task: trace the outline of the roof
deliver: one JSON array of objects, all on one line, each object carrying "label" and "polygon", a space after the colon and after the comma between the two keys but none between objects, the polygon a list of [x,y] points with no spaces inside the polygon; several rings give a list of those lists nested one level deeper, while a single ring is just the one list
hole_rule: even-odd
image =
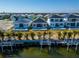
[{"label": "roof", "polygon": [[79,18],[79,16],[77,15],[75,15],[71,14],[71,16],[70,14],[68,18]]},{"label": "roof", "polygon": [[[14,16],[16,20],[14,21],[24,22],[28,22],[32,21],[30,18],[26,17],[18,16],[20,17]],[[19,19],[19,20],[18,21],[18,19]]]},{"label": "roof", "polygon": [[39,23],[43,22],[48,23],[42,18],[40,17],[36,19],[32,22],[39,22]]},{"label": "roof", "polygon": [[49,18],[63,18],[63,16],[55,15],[53,15]]}]

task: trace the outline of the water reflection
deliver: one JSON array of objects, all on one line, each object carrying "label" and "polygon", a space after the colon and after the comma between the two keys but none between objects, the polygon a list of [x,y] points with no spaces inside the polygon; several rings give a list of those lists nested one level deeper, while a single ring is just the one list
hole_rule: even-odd
[{"label": "water reflection", "polygon": [[76,52],[74,47],[69,48],[69,50],[68,52],[66,47],[51,47],[50,51],[49,48],[50,47],[43,47],[42,49],[39,47],[28,47],[26,48],[21,48],[17,49],[19,48],[14,48],[13,51],[9,50],[10,49],[5,49],[4,52],[0,52],[0,59],[2,57],[6,58],[5,57],[18,58],[25,58],[23,57],[28,58],[34,58],[32,57],[42,58],[40,57],[44,58],[46,57],[46,58],[50,57],[54,58],[61,57],[79,57],[79,51]]}]

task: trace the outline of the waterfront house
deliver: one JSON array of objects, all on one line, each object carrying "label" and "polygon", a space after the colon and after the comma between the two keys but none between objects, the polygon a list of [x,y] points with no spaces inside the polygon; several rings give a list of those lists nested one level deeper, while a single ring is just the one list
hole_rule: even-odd
[{"label": "waterfront house", "polygon": [[65,29],[65,21],[63,16],[57,15],[56,14],[52,15],[50,18],[49,16],[49,21],[50,29]]},{"label": "waterfront house", "polygon": [[47,30],[48,28],[48,24],[45,20],[44,18],[39,17],[37,18],[32,22],[31,26],[32,30]]},{"label": "waterfront house", "polygon": [[72,29],[78,29],[79,27],[79,15],[74,14],[70,14],[67,18],[66,25],[67,28]]},{"label": "waterfront house", "polygon": [[27,17],[19,16],[15,16],[13,17],[14,21],[13,19],[14,23],[13,21],[14,26],[13,29],[15,31],[27,31],[29,29],[30,23],[31,25],[32,20]]}]

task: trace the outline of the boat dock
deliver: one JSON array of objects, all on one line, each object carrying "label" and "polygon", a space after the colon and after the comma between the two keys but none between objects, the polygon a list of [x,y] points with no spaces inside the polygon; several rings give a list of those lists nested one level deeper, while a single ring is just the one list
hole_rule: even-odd
[{"label": "boat dock", "polygon": [[[5,41],[1,41],[0,44],[1,51],[4,52],[6,46],[7,47],[9,47],[10,50],[13,51],[13,47],[18,47],[18,45],[21,49],[23,46],[27,46],[25,45],[30,46],[31,44],[31,46],[35,45],[36,47],[36,45],[41,47],[41,49],[44,45],[49,46],[49,51],[52,45],[57,45],[61,44],[62,45],[66,45],[67,47],[67,51],[69,48],[69,46],[74,45],[75,45],[75,49],[76,51],[79,44],[79,40],[77,39],[66,39],[64,40],[15,40]],[[7,49],[7,48],[6,48],[6,49]]]},{"label": "boat dock", "polygon": [[23,44],[27,43],[25,44],[30,43],[28,44],[33,43],[38,43],[38,45],[45,45],[58,44],[63,44],[68,45],[66,44],[73,45],[79,44],[79,40],[77,39],[66,39],[64,40],[16,40],[6,41],[2,41],[0,42],[0,46],[13,46],[19,44]]}]

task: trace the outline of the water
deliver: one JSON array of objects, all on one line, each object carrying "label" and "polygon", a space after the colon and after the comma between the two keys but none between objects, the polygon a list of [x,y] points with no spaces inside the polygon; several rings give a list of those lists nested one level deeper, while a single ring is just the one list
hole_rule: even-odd
[{"label": "water", "polygon": [[42,48],[38,47],[28,47],[26,48],[15,49],[12,51],[8,49],[5,49],[4,52],[0,52],[0,58],[8,58],[6,57],[10,58],[8,57],[13,58],[65,58],[70,57],[68,58],[76,57],[74,58],[79,57],[79,50],[75,51],[75,47],[71,48],[71,46],[67,52],[67,47],[51,47],[50,51],[49,48],[49,47]]}]

